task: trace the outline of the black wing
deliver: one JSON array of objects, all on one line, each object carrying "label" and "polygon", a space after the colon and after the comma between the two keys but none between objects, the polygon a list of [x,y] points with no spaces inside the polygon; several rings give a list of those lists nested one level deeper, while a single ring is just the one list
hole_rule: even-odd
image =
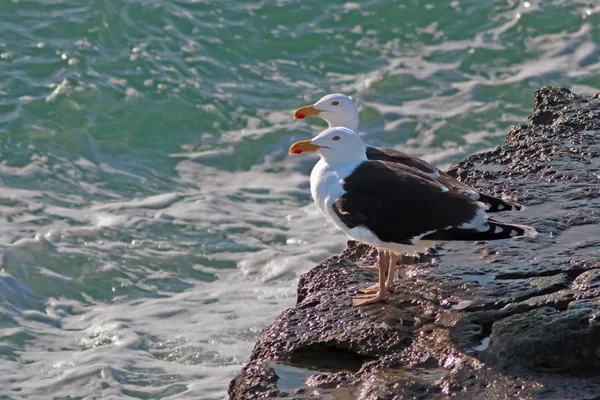
[{"label": "black wing", "polygon": [[442,171],[436,167],[421,159],[393,149],[385,148],[378,148],[368,146],[366,153],[369,160],[397,163],[414,168],[427,174],[438,174],[439,176],[435,179],[447,187],[459,190],[472,191],[471,196],[476,200],[484,203],[488,207],[487,212],[496,212],[522,209],[519,204],[483,194],[479,192]]},{"label": "black wing", "polygon": [[442,185],[424,173],[400,164],[378,161],[366,161],[359,165],[351,175],[345,178],[343,188],[347,192],[334,202],[333,209],[348,227],[364,226],[377,235],[381,241],[411,244],[411,239],[430,232],[459,226],[474,219],[481,205],[461,191],[450,189],[446,190]]},{"label": "black wing", "polygon": [[384,161],[395,163],[399,163],[416,169],[426,173],[427,174],[444,174],[442,171],[423,160],[419,158],[411,156],[405,153],[395,150],[387,148],[380,148],[368,146],[366,152],[367,160]]}]

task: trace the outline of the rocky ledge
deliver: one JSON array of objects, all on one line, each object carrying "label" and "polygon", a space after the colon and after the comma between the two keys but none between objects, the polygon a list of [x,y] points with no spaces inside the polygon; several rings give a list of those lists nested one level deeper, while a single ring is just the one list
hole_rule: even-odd
[{"label": "rocky ledge", "polygon": [[374,277],[359,267],[374,262],[372,249],[351,241],[343,254],[325,260],[300,278],[296,305],[284,312],[261,334],[248,363],[228,387],[231,399],[439,399],[451,396],[457,399],[600,399],[600,96],[582,97],[560,88],[546,87],[535,93],[534,110],[526,124],[511,127],[504,146],[469,157],[449,170],[451,174],[489,194],[508,197],[525,205],[525,210],[496,214],[498,219],[532,225],[539,231],[539,237],[488,243],[439,245],[433,255],[403,261],[402,276],[387,302],[355,309],[350,299],[360,287],[374,282]]}]

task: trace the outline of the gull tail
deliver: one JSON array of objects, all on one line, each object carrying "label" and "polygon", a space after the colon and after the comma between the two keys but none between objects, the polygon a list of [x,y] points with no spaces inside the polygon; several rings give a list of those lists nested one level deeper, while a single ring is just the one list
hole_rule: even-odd
[{"label": "gull tail", "polygon": [[503,223],[489,218],[486,222],[489,229],[481,231],[473,229],[463,229],[456,227],[448,229],[437,231],[421,238],[422,240],[447,241],[484,241],[506,239],[525,237],[535,237],[538,233],[534,228],[526,225]]},{"label": "gull tail", "polygon": [[521,210],[523,207],[519,204],[483,194],[484,193],[478,193],[479,196],[477,200],[485,204],[487,208],[486,212],[490,213],[506,211],[515,210]]}]

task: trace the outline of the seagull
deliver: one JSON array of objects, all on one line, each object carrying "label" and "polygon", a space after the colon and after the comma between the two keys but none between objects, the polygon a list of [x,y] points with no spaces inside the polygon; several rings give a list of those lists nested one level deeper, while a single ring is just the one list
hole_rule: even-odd
[{"label": "seagull", "polygon": [[[297,155],[307,152],[316,152],[321,158],[312,171],[310,177],[311,194],[320,211],[339,229],[353,239],[377,248],[378,285],[376,292],[361,294],[353,297],[353,306],[359,306],[384,301],[392,269],[386,252],[414,254],[432,247],[436,241],[482,241],[537,236],[537,231],[529,226],[499,222],[488,217],[486,204],[476,200],[463,189],[447,185],[423,171],[397,162],[370,160],[367,155],[367,146],[354,130],[342,127],[327,128],[313,139],[296,142],[289,149],[289,154]],[[386,268],[389,268],[386,282]]]},{"label": "seagull", "polygon": [[[436,167],[421,159],[393,149],[366,146],[366,159],[386,161],[399,164],[416,169],[428,175],[446,187],[461,190],[475,200],[484,203],[489,213],[495,212],[522,209],[521,205],[481,193],[475,190],[442,171]],[[325,120],[330,127],[346,127],[358,133],[359,121],[359,114],[357,106],[350,97],[339,93],[324,96],[314,104],[298,108],[293,115],[293,119],[302,119],[312,116],[317,116]],[[395,266],[398,259],[396,254],[390,253],[385,255],[390,263]],[[390,267],[391,272],[395,270]],[[365,269],[370,270],[370,266]]]},{"label": "seagull", "polygon": [[[432,165],[421,159],[393,149],[367,146],[366,155],[369,160],[379,160],[399,163],[420,170],[448,187],[463,189],[476,200],[488,205],[487,212],[495,212],[522,209],[521,205],[478,192]],[[359,114],[357,106],[349,96],[337,93],[324,96],[314,104],[298,108],[293,115],[293,119],[303,119],[310,116],[318,116],[327,122],[330,127],[345,127],[358,133],[359,125]]]}]

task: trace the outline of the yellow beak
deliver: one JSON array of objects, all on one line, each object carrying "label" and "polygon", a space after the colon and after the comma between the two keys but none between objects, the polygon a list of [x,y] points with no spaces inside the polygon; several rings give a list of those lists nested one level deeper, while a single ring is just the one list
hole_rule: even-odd
[{"label": "yellow beak", "polygon": [[313,107],[313,105],[308,105],[310,106],[305,106],[297,109],[294,113],[293,118],[296,119],[303,119],[308,116],[318,116],[324,110],[320,110]]},{"label": "yellow beak", "polygon": [[289,154],[291,154],[298,155],[303,153],[304,152],[314,152],[318,149],[323,147],[325,146],[314,145],[316,144],[311,143],[311,140],[305,140],[303,141],[299,141],[293,144],[289,149]]}]

